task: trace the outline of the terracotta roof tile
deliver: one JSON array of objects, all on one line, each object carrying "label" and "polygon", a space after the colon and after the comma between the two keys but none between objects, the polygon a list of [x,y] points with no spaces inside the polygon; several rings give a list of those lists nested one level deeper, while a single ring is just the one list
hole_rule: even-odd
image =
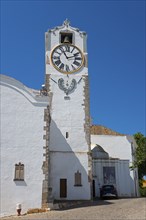
[{"label": "terracotta roof tile", "polygon": [[111,135],[120,136],[124,136],[124,134],[121,134],[110,129],[104,126],[100,125],[92,125],[90,128],[91,134],[100,135]]}]

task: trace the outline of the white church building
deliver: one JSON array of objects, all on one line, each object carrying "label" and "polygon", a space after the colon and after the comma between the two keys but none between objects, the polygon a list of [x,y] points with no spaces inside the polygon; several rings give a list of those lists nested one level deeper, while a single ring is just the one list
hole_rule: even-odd
[{"label": "white church building", "polygon": [[90,121],[89,88],[88,84],[87,37],[86,33],[81,31],[77,28],[71,27],[68,19],[61,25],[45,32],[45,57],[46,67],[45,82],[40,91],[28,88],[20,82],[12,78],[5,75],[0,75],[1,109],[1,181],[1,216],[11,215],[16,214],[16,204],[22,204],[22,213],[26,213],[28,209],[51,207],[54,201],[67,201],[90,200],[94,197],[99,197],[99,189],[104,184],[114,184],[117,188],[119,197],[135,197],[139,196],[138,187],[138,178],[137,169],[133,170],[129,169],[134,159],[134,153],[136,145],[133,137],[119,134],[108,129],[102,126],[91,126]]}]

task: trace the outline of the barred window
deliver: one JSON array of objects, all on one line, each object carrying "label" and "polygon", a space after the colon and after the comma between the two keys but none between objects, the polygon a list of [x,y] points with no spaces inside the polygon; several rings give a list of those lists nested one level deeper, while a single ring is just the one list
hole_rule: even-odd
[{"label": "barred window", "polygon": [[15,172],[14,181],[24,181],[24,163],[23,165],[20,161],[19,164],[15,164]]},{"label": "barred window", "polygon": [[75,186],[82,186],[81,181],[81,174],[78,170],[75,174]]}]

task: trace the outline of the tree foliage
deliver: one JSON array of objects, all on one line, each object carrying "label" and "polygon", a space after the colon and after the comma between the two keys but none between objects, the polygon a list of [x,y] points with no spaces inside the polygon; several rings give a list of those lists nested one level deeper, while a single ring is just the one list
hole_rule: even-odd
[{"label": "tree foliage", "polygon": [[134,163],[134,166],[137,167],[138,167],[139,179],[141,180],[144,175],[146,175],[146,138],[143,134],[139,133],[135,133],[137,134],[134,134],[134,137],[136,142],[138,146],[136,149],[136,159]]}]

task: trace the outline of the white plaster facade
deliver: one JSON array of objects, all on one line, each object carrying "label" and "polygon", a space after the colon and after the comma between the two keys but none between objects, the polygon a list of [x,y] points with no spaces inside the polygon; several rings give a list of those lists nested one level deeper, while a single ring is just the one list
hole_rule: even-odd
[{"label": "white plaster facade", "polygon": [[[51,59],[50,58],[51,52],[56,46],[60,44],[60,33],[73,33],[73,44],[80,48],[86,58],[87,53],[86,48],[86,34],[83,33],[67,24],[60,27],[54,28],[53,30],[49,30],[46,34],[46,76],[47,80],[46,85],[48,92],[52,94],[51,109],[51,115],[50,134],[49,141],[50,163],[50,170],[49,175],[50,177],[49,184],[52,189],[52,195],[54,199],[61,200],[91,200],[91,181],[89,181],[89,171],[91,174],[91,165],[89,161],[90,143],[90,136],[89,131],[90,127],[90,123],[87,121],[89,117],[89,112],[86,111],[86,108],[89,109],[89,101],[86,95],[88,92],[88,88],[86,88],[86,81],[88,81],[88,69],[86,64],[77,72],[70,74],[64,74],[56,70],[51,63]],[[76,85],[73,91],[67,96],[64,91],[59,88],[58,83],[59,79],[63,79],[65,84],[71,84],[72,80],[76,80]],[[67,193],[66,197],[61,198],[60,193],[61,189],[60,184],[60,179],[66,179],[67,183],[66,189]],[[81,174],[81,186],[75,186],[75,174],[78,170]],[[85,128],[86,126],[88,130],[88,135]]]},{"label": "white plaster facade", "polygon": [[93,144],[92,143],[92,148],[97,144],[101,146],[102,146],[103,150],[109,154],[109,159],[104,159],[94,158],[93,161],[93,179],[95,180],[96,188],[96,196],[99,196],[99,189],[104,183],[103,171],[103,167],[115,167],[115,178],[116,180],[114,185],[115,185],[118,191],[119,198],[120,197],[135,197],[139,196],[138,178],[138,174],[137,169],[131,170],[130,167],[132,165],[134,158],[134,153],[135,149],[137,146],[135,141],[133,137],[131,136],[126,136],[104,135],[91,135],[91,140]]},{"label": "white plaster facade", "polygon": [[[1,188],[1,216],[8,215],[16,214],[16,204],[22,204],[22,209],[23,213],[32,208],[41,207],[42,195],[42,184],[43,174],[42,170],[43,158],[43,148],[44,142],[43,138],[44,130],[43,132],[44,120],[44,109],[48,104],[48,97],[40,97],[38,91],[32,90],[28,88],[16,80],[6,76],[2,75],[0,76],[1,81],[0,89],[1,95],[1,144],[1,178],[0,182]],[[24,164],[24,181],[14,181],[15,169],[15,164],[18,164],[20,162]]]}]

